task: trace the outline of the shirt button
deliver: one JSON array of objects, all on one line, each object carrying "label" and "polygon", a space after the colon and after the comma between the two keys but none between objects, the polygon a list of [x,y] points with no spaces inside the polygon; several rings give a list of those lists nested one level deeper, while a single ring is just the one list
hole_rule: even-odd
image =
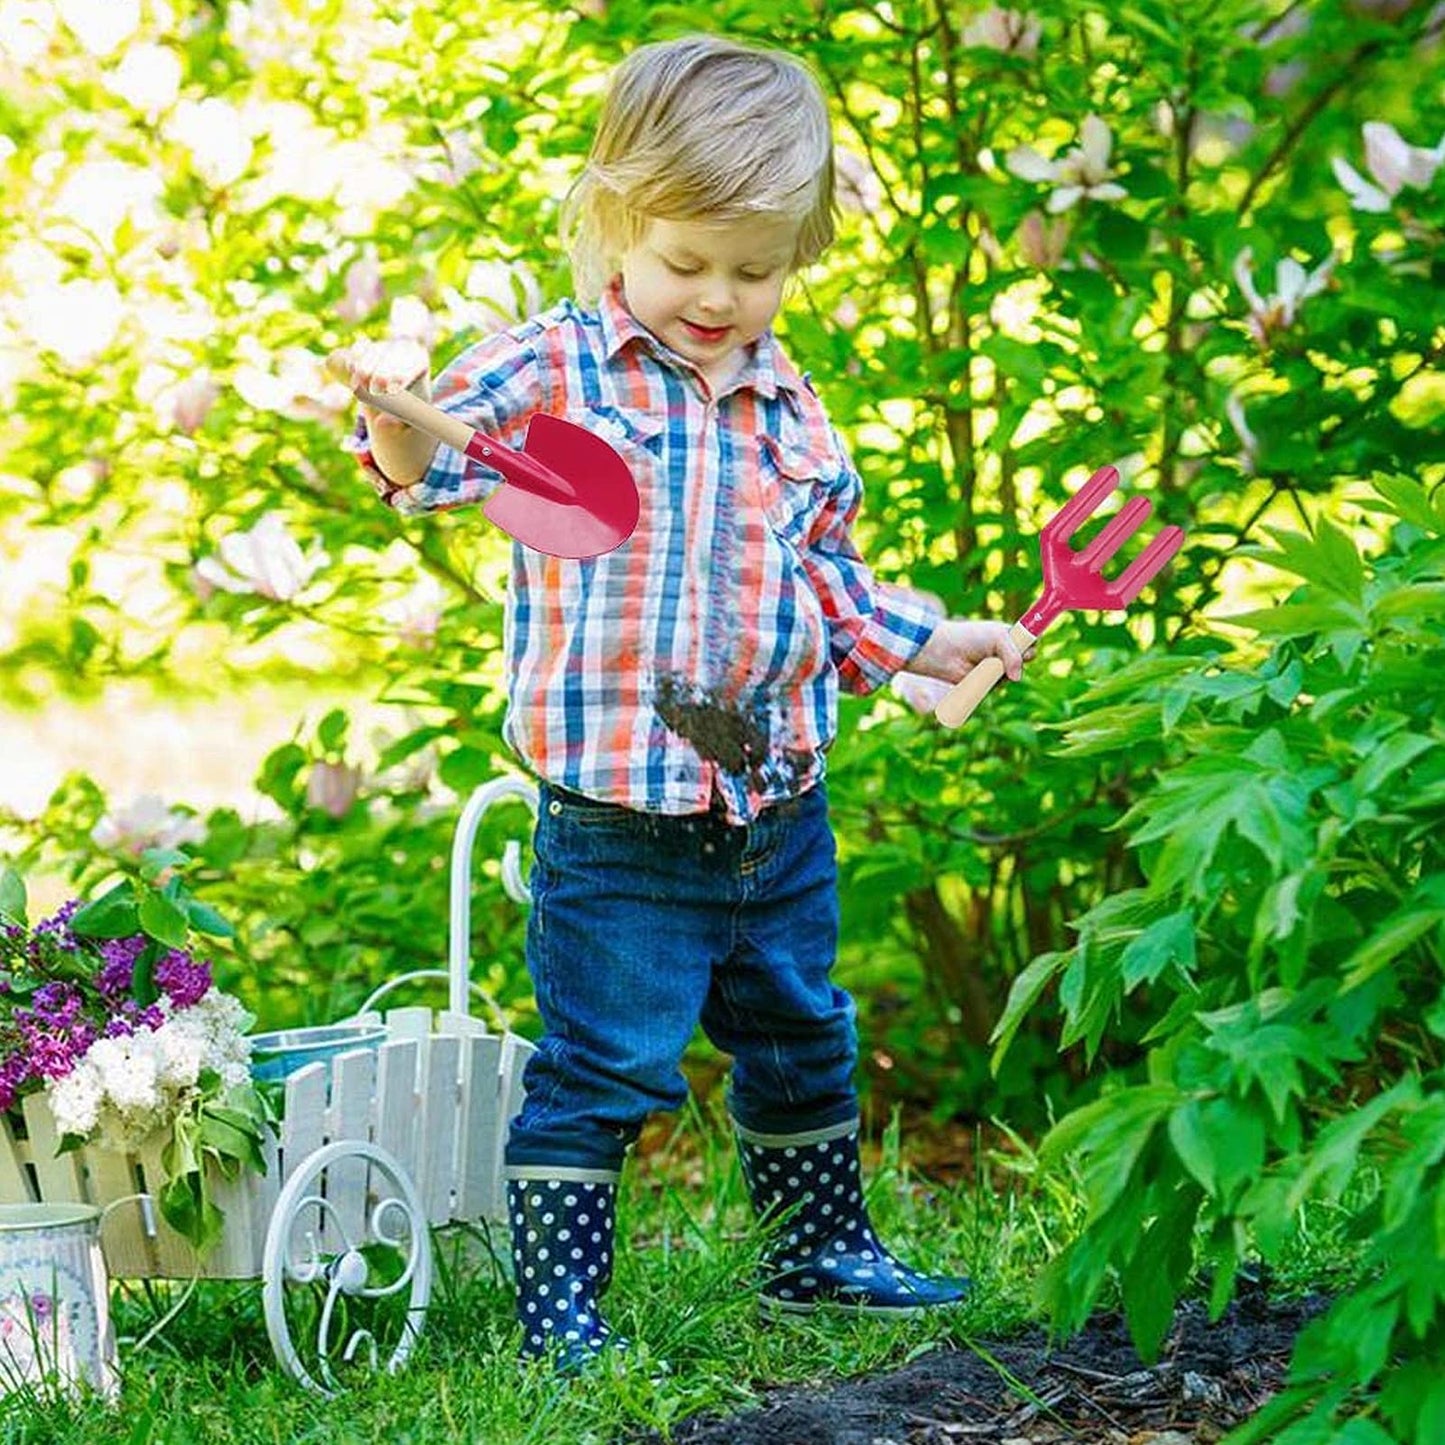
[{"label": "shirt button", "polygon": [[548,809],[549,814],[554,817],[560,816],[563,811],[563,804],[558,800],[553,799],[549,804]]}]

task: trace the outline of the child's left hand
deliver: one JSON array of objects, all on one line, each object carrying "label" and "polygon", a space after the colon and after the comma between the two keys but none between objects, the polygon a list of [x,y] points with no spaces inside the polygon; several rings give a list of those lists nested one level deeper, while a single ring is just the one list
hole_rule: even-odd
[{"label": "child's left hand", "polygon": [[1005,675],[1012,681],[1020,680],[1024,662],[1034,649],[1022,654],[1011,638],[1009,625],[1001,622],[967,619],[946,618],[939,622],[928,641],[909,663],[907,671],[951,685],[959,681],[987,656],[997,656],[1004,666]]}]

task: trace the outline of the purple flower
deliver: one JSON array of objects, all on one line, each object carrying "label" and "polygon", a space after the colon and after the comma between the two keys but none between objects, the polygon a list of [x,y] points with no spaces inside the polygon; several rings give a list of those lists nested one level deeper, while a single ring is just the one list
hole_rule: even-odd
[{"label": "purple flower", "polygon": [[68,1041],[56,1035],[36,1031],[32,1033],[28,1040],[31,1070],[42,1078],[57,1079],[68,1075],[74,1067],[75,1059]]},{"label": "purple flower", "polygon": [[70,1029],[79,1017],[82,1006],[82,998],[75,988],[65,982],[53,982],[44,985],[35,991],[32,1000],[34,1015],[44,1024],[57,1029]]},{"label": "purple flower", "polygon": [[190,1007],[199,1001],[211,987],[210,967],[207,963],[194,961],[186,952],[171,949],[157,964],[154,973],[155,982],[167,995],[176,1008]]},{"label": "purple flower", "polygon": [[69,929],[70,920],[82,905],[80,900],[71,900],[65,904],[52,916],[37,923],[33,931],[32,949],[48,936],[62,949],[67,952],[79,951],[81,944]]},{"label": "purple flower", "polygon": [[100,951],[103,962],[97,980],[97,986],[101,994],[110,1000],[129,991],[133,983],[135,962],[148,943],[145,935],[137,934],[126,938],[107,940],[101,944]]}]

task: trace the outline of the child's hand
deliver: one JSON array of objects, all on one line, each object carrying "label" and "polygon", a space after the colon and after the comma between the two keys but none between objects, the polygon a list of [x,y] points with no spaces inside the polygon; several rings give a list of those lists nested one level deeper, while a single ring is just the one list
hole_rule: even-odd
[{"label": "child's hand", "polygon": [[[382,395],[408,390],[426,400],[430,399],[429,366],[428,352],[417,342],[406,338],[383,341],[362,340],[345,349],[332,353],[328,365],[354,390],[361,389]],[[370,429],[402,428],[406,424],[363,403],[362,410]]]},{"label": "child's hand", "polygon": [[1003,664],[1006,676],[1014,682],[1020,680],[1025,657],[1010,638],[1010,626],[1001,622],[947,618],[939,622],[928,641],[908,665],[908,671],[951,684],[958,682],[981,661],[988,656],[997,656]]}]

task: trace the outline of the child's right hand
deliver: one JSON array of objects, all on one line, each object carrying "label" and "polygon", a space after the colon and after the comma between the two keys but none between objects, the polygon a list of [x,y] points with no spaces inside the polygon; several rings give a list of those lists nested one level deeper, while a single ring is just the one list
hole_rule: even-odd
[{"label": "child's right hand", "polygon": [[[430,400],[429,358],[427,351],[418,342],[408,339],[377,341],[363,339],[330,355],[329,365],[353,391],[360,389],[382,395],[408,390],[425,400]],[[402,428],[405,423],[363,403],[361,408],[369,429]]]}]

